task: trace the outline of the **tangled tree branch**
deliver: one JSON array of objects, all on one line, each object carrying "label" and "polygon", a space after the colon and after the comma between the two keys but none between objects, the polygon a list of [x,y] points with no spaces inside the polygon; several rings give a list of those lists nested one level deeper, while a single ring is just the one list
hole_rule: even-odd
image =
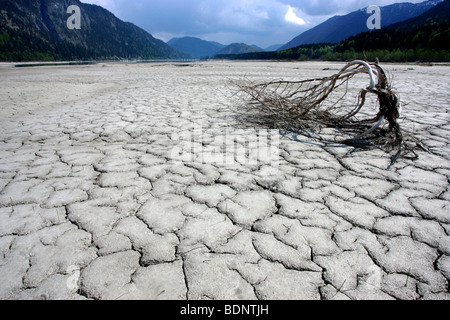
[{"label": "tangled tree branch", "polygon": [[[398,120],[400,113],[400,103],[389,82],[385,72],[379,64],[357,60],[349,63],[336,74],[329,77],[296,81],[273,81],[261,83],[235,82],[245,102],[243,106],[245,122],[298,132],[311,131],[324,127],[345,128],[355,130],[359,133],[354,137],[339,142],[351,145],[362,145],[361,139],[365,139],[366,145],[388,146],[397,151],[392,159],[393,163],[400,155],[412,152],[416,156],[412,149],[406,146]],[[349,85],[350,80],[360,74],[368,74],[370,83],[368,87],[363,89],[359,92],[356,105],[351,106],[345,105],[344,101],[350,90]],[[361,120],[357,118],[368,100],[368,94],[373,94],[378,101],[379,111],[375,117]],[[389,126],[389,130],[378,130],[385,121]],[[370,143],[369,136],[373,137]]]}]

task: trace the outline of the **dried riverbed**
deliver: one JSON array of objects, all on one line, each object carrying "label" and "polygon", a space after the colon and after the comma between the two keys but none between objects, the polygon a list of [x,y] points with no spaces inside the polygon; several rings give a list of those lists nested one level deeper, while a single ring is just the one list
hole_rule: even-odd
[{"label": "dried riverbed", "polygon": [[350,153],[350,147],[327,146],[304,136],[281,135],[279,131],[238,126],[234,117],[237,112],[230,80],[304,79],[332,75],[344,65],[338,63],[207,62],[187,64],[109,64],[23,68],[0,65],[0,299],[377,299],[449,299],[450,259],[450,125],[449,66],[386,65],[404,105],[400,124],[423,142],[431,153],[420,151],[418,161],[401,159],[388,171],[390,157],[380,149]]}]

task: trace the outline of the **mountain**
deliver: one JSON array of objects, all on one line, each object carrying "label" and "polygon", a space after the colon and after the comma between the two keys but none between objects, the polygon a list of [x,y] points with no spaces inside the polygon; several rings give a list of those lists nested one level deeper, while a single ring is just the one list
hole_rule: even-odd
[{"label": "mountain", "polygon": [[217,42],[207,41],[198,38],[192,37],[185,37],[181,38],[173,38],[166,43],[173,48],[179,51],[189,54],[195,58],[199,58],[203,57],[214,56],[217,52],[226,46]]},{"label": "mountain", "polygon": [[401,50],[405,52],[411,50],[416,50],[427,51],[431,55],[437,56],[437,53],[442,52],[450,53],[450,0],[446,0],[418,17],[388,26],[380,30],[376,30],[371,32],[365,32],[349,38],[343,41],[336,46],[335,51],[340,53],[348,51],[363,52],[378,50],[389,50],[387,51]]},{"label": "mountain", "polygon": [[450,0],[445,0],[419,16],[385,27],[380,30],[366,31],[350,37],[337,44],[308,44],[274,52],[262,52],[233,55],[223,55],[217,58],[235,60],[299,60],[303,61],[312,60],[346,61],[361,60],[391,62],[450,62]]},{"label": "mountain", "polygon": [[217,52],[217,55],[227,54],[241,54],[255,52],[261,52],[262,50],[263,49],[258,49],[252,46],[242,43],[234,43],[229,45]]},{"label": "mountain", "polygon": [[[370,16],[367,12],[367,7],[353,12],[343,16],[335,16],[313,28],[301,34],[280,48],[279,50],[287,49],[299,46],[304,44],[323,43],[338,43],[345,39],[360,33],[367,31],[367,21]],[[418,16],[432,8],[443,0],[429,0],[424,2],[416,4],[408,3],[398,3],[381,7],[381,24],[382,28],[386,26]]]},{"label": "mountain", "polygon": [[255,45],[249,45],[242,43],[234,43],[230,45],[226,46],[217,42],[210,41],[206,41],[198,38],[192,37],[184,37],[180,38],[173,38],[166,43],[173,48],[181,52],[187,53],[196,58],[208,57],[212,57],[218,54],[239,54],[251,52],[260,52],[265,50]]},{"label": "mountain", "polygon": [[415,28],[420,27],[425,25],[446,23],[450,23],[450,0],[445,0],[434,7],[422,14],[416,17],[400,22],[387,26],[386,29],[396,30],[409,31]]},{"label": "mountain", "polygon": [[265,47],[265,51],[271,52],[272,51],[276,51],[282,47],[284,45],[282,44],[274,44],[276,45],[272,45],[266,48]]},{"label": "mountain", "polygon": [[259,51],[265,51],[265,50],[254,44],[250,45],[250,46]]},{"label": "mountain", "polygon": [[[176,51],[160,40],[156,39],[147,32],[131,23],[121,21],[108,11],[100,6],[82,3],[77,0],[0,0],[0,60],[9,61],[44,60],[83,60],[106,59],[128,59],[181,58],[189,56]],[[80,29],[68,29],[67,22],[71,15],[66,12],[70,5],[77,5],[80,10]]]}]

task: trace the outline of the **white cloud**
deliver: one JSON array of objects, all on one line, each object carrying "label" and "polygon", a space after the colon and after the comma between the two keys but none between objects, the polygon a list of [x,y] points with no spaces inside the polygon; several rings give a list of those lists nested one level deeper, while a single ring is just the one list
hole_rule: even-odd
[{"label": "white cloud", "polygon": [[305,25],[306,23],[302,18],[298,17],[294,11],[294,8],[290,6],[288,6],[288,11],[285,16],[285,21],[295,24],[300,25]]}]

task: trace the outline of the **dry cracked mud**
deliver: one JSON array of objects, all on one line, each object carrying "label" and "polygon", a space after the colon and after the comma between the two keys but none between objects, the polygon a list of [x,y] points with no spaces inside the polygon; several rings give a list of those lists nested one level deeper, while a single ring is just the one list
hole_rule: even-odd
[{"label": "dry cracked mud", "polygon": [[422,141],[430,152],[420,151],[418,160],[401,159],[388,171],[390,156],[381,150],[351,152],[350,147],[340,145],[328,146],[303,136],[282,135],[279,131],[237,127],[235,117],[236,110],[229,81],[245,78],[253,80],[313,78],[328,75],[342,66],[336,63],[205,62],[189,64],[107,64],[91,66],[16,68],[6,65],[0,66],[1,127],[0,132],[0,299],[318,299],[449,299],[450,259],[450,167],[449,66],[389,65],[384,67],[394,75],[394,84],[404,105],[400,123]]}]

